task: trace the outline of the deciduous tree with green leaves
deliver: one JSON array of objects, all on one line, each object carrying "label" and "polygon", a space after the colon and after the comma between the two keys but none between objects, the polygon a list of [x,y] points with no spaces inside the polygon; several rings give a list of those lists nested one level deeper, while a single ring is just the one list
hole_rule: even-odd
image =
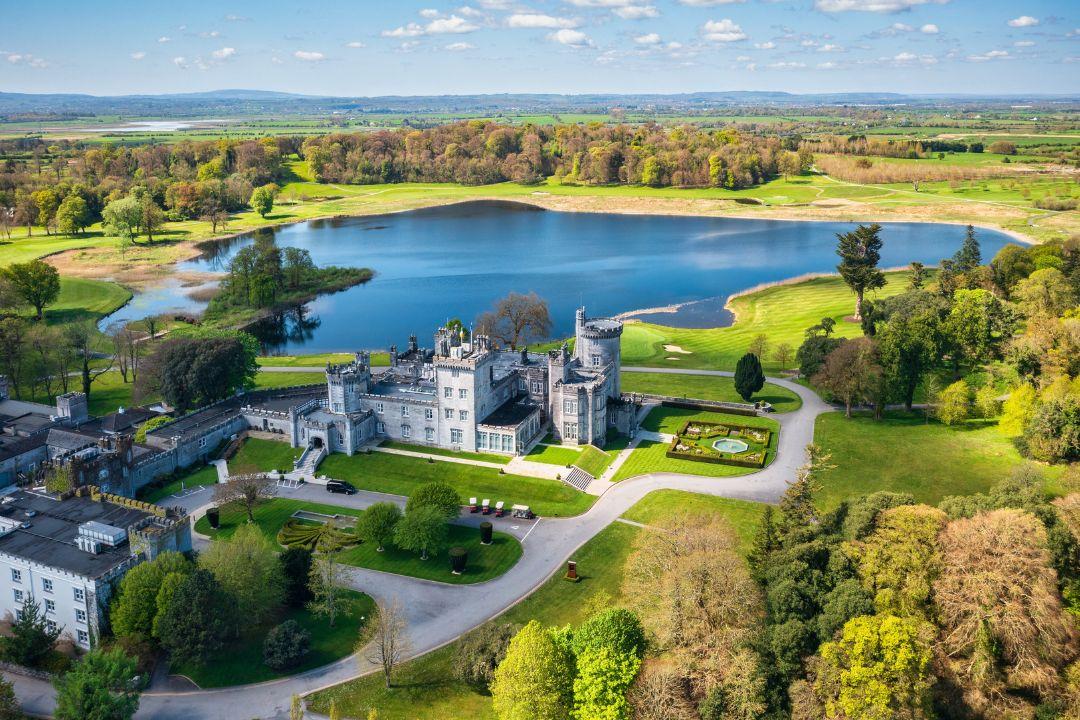
[{"label": "deciduous tree with green leaves", "polygon": [[380,502],[369,506],[360,517],[357,523],[357,532],[364,540],[376,544],[378,552],[382,552],[386,542],[393,538],[395,529],[402,516],[401,510],[395,503],[387,502]]},{"label": "deciduous tree with green leaves", "polygon": [[14,263],[0,270],[4,278],[21,298],[35,309],[37,320],[42,320],[44,308],[57,300],[60,292],[60,274],[54,267],[40,260],[34,260],[24,263]]},{"label": "deciduous tree with green leaves", "polygon": [[426,505],[422,505],[406,512],[394,529],[394,543],[403,549],[419,553],[422,560],[426,560],[430,554],[437,553],[445,546],[448,534],[448,528],[445,512],[437,507]]},{"label": "deciduous tree with green leaves", "polygon": [[524,626],[511,641],[505,657],[496,670],[491,690],[495,713],[500,720],[565,720],[570,714],[572,706],[574,669],[572,653],[553,631],[534,620]]},{"label": "deciduous tree with green leaves", "polygon": [[57,692],[55,716],[58,720],[128,720],[133,717],[139,706],[139,694],[136,684],[136,661],[125,655],[121,649],[104,650],[96,649],[88,653],[67,672],[57,678],[54,683]]},{"label": "deciduous tree with green leaves", "polygon": [[422,507],[433,507],[448,519],[457,518],[460,512],[462,503],[461,498],[455,489],[447,483],[439,481],[435,481],[420,485],[410,494],[406,506],[406,513]]},{"label": "deciduous tree with green leaves", "polygon": [[256,625],[280,606],[284,599],[282,570],[277,557],[277,548],[254,523],[239,526],[229,539],[216,541],[200,554],[198,561],[199,567],[212,573],[225,591],[232,595],[243,610],[241,621],[246,625]]}]

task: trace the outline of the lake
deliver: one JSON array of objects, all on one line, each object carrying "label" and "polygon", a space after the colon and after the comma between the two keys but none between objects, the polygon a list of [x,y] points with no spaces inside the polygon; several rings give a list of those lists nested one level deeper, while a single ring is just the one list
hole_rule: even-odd
[{"label": "lake", "polygon": [[[574,309],[584,303],[591,315],[612,315],[635,310],[680,305],[677,312],[637,314],[644,320],[683,327],[727,326],[732,320],[723,306],[731,293],[808,273],[835,271],[836,233],[852,230],[854,223],[555,212],[517,203],[484,201],[386,215],[305,222],[272,230],[278,245],[306,248],[317,264],[370,267],[377,273],[372,282],[319,298],[297,313],[286,313],[254,328],[269,353],[331,352],[403,346],[412,332],[426,345],[437,326],[456,316],[468,323],[510,291],[535,292],[548,301],[557,336],[572,334]],[[954,254],[964,236],[963,226],[915,223],[892,223],[884,225],[882,267],[902,266],[916,260],[930,265]],[[179,270],[222,272],[238,249],[254,241],[250,236],[208,243],[203,257],[180,264]],[[181,298],[173,287],[155,297],[135,298],[144,308],[193,310],[199,305]],[[978,230],[984,259],[1011,240],[1001,232]]]}]

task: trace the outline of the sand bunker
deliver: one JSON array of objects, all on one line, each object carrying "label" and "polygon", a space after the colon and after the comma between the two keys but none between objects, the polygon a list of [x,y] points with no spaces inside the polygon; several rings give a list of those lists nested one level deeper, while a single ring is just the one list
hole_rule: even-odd
[{"label": "sand bunker", "polygon": [[[669,344],[664,344],[663,347],[665,351],[670,353],[685,354],[692,354],[692,352],[684,349],[677,345]],[[674,358],[667,358],[670,359],[676,359]]]}]

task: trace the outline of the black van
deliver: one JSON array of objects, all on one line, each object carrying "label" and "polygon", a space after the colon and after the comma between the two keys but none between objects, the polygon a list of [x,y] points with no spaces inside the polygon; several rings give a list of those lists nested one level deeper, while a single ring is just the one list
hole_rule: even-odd
[{"label": "black van", "polygon": [[329,480],[326,485],[327,491],[331,493],[338,493],[350,495],[357,493],[357,489],[351,484],[345,481],[333,480]]}]

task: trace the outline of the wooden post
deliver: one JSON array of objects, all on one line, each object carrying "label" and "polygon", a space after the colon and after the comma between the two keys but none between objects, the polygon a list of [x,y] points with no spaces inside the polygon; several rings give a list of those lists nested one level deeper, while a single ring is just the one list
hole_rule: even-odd
[{"label": "wooden post", "polygon": [[574,580],[578,579],[576,567],[576,561],[570,560],[568,563],[566,578],[569,580]]}]

